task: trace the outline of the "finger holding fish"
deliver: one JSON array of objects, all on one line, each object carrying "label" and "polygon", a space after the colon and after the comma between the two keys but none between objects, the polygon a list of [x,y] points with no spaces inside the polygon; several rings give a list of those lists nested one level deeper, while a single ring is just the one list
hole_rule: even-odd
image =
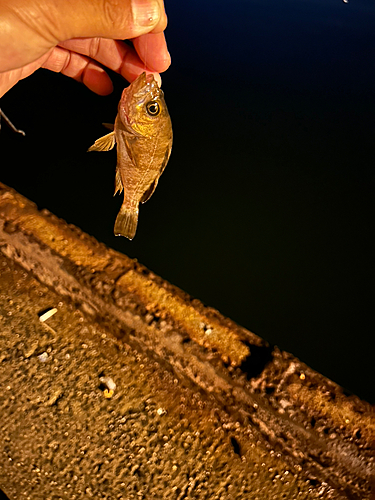
[{"label": "finger holding fish", "polygon": [[[105,67],[122,75],[127,81],[132,82],[145,70],[145,63],[147,64],[146,73],[153,73],[160,86],[161,82],[159,71],[164,71],[170,66],[170,58],[163,33],[151,35],[151,38],[144,38],[149,35],[144,35],[133,40],[134,45],[140,44],[140,57],[135,49],[122,41],[100,38],[83,38],[73,39],[60,43],[59,47],[68,51],[76,56],[69,62],[67,53],[67,61],[71,68],[70,74],[76,72],[77,80],[82,65],[76,57],[81,57],[85,61],[92,60],[93,64],[100,63],[97,67],[101,69],[104,74],[99,74],[98,70],[96,74],[90,74],[89,84],[94,76],[99,83],[98,87],[100,92],[93,90],[101,95],[105,95],[112,91],[112,84],[109,85],[110,78],[100,65]],[[55,70],[49,66],[48,69]],[[53,63],[51,56],[51,63]]]},{"label": "finger holding fish", "polygon": [[[154,72],[163,72],[170,66],[170,58],[165,38],[164,33],[147,34],[132,39],[134,47],[120,40],[116,40],[104,38],[78,38],[67,40],[58,45],[72,51],[87,56],[114,71],[120,73],[125,77],[126,66],[136,66],[144,70],[144,65],[145,61]],[[137,72],[138,77],[141,72]]]},{"label": "finger holding fish", "polygon": [[148,68],[149,69],[156,72],[163,72],[168,69],[171,63],[171,58],[168,50],[164,33],[148,33],[132,40],[135,49],[139,57]]},{"label": "finger holding fish", "polygon": [[[0,74],[0,97],[4,94],[21,79],[25,78],[41,67],[70,77],[86,86],[94,92],[100,95],[109,95],[113,89],[112,82],[104,67],[121,74],[127,81],[131,82],[145,70],[145,64],[137,54],[134,48],[121,41],[97,38],[83,38],[70,40],[61,43],[26,67],[13,70]],[[153,73],[159,85],[161,85],[161,78],[154,68],[162,68],[158,71],[166,70],[165,66],[153,63],[153,68],[146,68],[146,73]],[[153,45],[150,43],[150,56],[147,60],[153,61]],[[163,55],[159,57],[163,61]],[[168,52],[165,46],[165,51]]]}]

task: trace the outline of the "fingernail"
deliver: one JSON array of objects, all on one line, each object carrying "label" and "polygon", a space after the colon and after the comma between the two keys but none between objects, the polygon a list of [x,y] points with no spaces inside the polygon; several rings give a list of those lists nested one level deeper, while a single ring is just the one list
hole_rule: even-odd
[{"label": "fingernail", "polygon": [[160,16],[160,8],[159,3],[155,0],[132,0],[132,5],[133,21],[135,26],[145,27],[154,26],[158,23]]}]

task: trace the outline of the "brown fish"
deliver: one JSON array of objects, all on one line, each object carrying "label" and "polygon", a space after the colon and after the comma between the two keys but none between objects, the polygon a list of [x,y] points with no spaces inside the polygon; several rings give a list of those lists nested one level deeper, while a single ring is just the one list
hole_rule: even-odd
[{"label": "brown fish", "polygon": [[115,222],[114,231],[115,235],[121,235],[133,240],[137,229],[139,203],[145,203],[153,193],[169,159],[172,146],[172,127],[163,92],[159,87],[152,74],[148,75],[144,72],[130,85],[123,91],[118,108],[118,112],[112,132],[99,139],[87,151],[106,151],[112,149],[117,141],[117,162],[115,184],[115,193],[124,191],[124,200]]}]

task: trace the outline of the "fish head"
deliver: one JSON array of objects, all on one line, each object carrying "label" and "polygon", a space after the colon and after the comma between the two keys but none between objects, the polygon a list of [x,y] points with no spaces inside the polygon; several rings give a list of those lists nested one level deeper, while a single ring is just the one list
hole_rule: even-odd
[{"label": "fish head", "polygon": [[157,134],[160,127],[163,123],[170,126],[170,118],[164,98],[164,93],[159,87],[153,75],[144,72],[124,90],[119,103],[118,112],[119,117],[126,131],[137,136],[141,136],[150,138]]}]

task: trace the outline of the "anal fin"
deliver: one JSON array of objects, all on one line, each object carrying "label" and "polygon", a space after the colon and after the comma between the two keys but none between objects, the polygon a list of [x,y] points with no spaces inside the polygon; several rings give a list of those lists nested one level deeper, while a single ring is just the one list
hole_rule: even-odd
[{"label": "anal fin", "polygon": [[150,199],[156,188],[158,183],[158,177],[156,180],[152,182],[148,189],[146,190],[141,199],[140,202],[143,203],[147,202]]},{"label": "anal fin", "polygon": [[120,168],[116,167],[115,182],[115,190],[114,195],[116,195],[119,191],[120,195],[123,190],[123,186],[119,169]]}]

